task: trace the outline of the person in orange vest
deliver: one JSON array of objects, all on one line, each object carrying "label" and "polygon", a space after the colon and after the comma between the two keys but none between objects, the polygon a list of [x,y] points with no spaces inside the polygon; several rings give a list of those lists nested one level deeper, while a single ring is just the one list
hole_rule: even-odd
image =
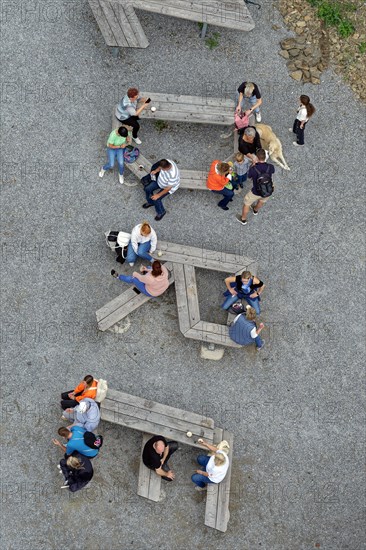
[{"label": "person in orange vest", "polygon": [[228,210],[229,209],[227,205],[232,199],[234,195],[233,187],[231,183],[232,175],[231,177],[232,168],[228,163],[222,162],[218,160],[214,160],[211,165],[210,168],[206,184],[207,188],[211,190],[214,193],[221,194],[223,195],[223,199],[219,201],[218,206],[224,210]]},{"label": "person in orange vest", "polygon": [[90,375],[87,375],[75,388],[75,389],[61,394],[61,406],[63,410],[77,406],[84,398],[88,398],[95,399],[97,392],[97,383],[99,382]]}]

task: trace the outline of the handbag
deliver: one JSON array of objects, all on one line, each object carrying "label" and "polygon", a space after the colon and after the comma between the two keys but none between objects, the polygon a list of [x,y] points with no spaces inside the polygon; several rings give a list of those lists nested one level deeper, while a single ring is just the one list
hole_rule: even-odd
[{"label": "handbag", "polygon": [[243,129],[249,126],[249,116],[245,115],[246,114],[242,111],[240,111],[240,113],[235,112],[234,117],[234,123],[237,129]]},{"label": "handbag", "polygon": [[129,164],[131,164],[136,161],[140,153],[138,148],[135,147],[131,145],[127,145],[124,149],[124,161]]}]

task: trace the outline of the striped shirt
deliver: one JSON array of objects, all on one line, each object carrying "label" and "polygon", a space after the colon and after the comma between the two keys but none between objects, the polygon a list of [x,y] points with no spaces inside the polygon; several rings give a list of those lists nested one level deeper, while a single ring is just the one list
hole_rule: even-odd
[{"label": "striped shirt", "polygon": [[116,108],[115,114],[117,118],[121,121],[128,119],[131,116],[136,116],[137,103],[140,98],[139,97],[137,101],[132,102],[130,98],[127,95],[123,97],[119,103]]},{"label": "striped shirt", "polygon": [[245,157],[244,161],[240,162],[236,161],[234,163],[234,172],[239,176],[245,175],[248,171],[249,163],[248,159]]},{"label": "striped shirt", "polygon": [[167,160],[172,166],[172,168],[168,170],[161,169],[158,174],[158,178],[157,182],[160,188],[163,189],[170,187],[169,194],[173,194],[178,188],[180,183],[180,175],[179,170],[175,162],[171,160],[167,159]]}]

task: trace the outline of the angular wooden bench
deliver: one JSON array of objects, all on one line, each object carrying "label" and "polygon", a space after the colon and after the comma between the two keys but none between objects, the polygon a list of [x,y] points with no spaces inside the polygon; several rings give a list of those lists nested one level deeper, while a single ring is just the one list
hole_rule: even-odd
[{"label": "angular wooden bench", "polygon": [[105,0],[88,0],[90,6],[97,23],[107,45],[111,47],[123,47],[146,48],[149,43],[133,7],[133,4],[129,2],[120,2]]},{"label": "angular wooden bench", "polygon": [[[143,432],[141,455],[146,442],[154,435],[161,435],[167,439],[172,440],[198,448],[204,449],[196,440],[201,437],[213,444],[214,438],[214,422],[211,418],[158,403],[122,392],[109,389],[107,398],[101,404],[101,418],[105,421],[114,423]],[[144,465],[141,456],[139,469],[138,488],[138,495],[157,502],[160,500],[161,477]],[[192,437],[187,437],[187,432],[192,432]]]},{"label": "angular wooden bench", "polygon": [[223,532],[226,532],[228,523],[230,516],[229,508],[231,475],[232,469],[233,441],[233,434],[226,430],[219,428],[215,428],[214,433],[214,444],[217,444],[223,440],[228,441],[230,447],[229,458],[230,464],[226,475],[223,481],[218,484],[207,484],[207,491],[205,517],[205,525]]},{"label": "angular wooden bench", "polygon": [[[106,304],[96,312],[96,316],[99,330],[105,331],[121,320],[128,316],[133,311],[134,311],[152,298],[142,293],[137,295],[131,287],[124,292]],[[169,286],[174,282],[174,277],[172,273],[172,264],[168,262],[164,265],[170,273],[169,278]]]}]

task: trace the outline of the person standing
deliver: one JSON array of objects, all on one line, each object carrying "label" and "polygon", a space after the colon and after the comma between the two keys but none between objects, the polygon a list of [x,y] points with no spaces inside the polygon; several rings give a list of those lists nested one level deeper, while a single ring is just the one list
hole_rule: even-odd
[{"label": "person standing", "polygon": [[140,257],[151,262],[155,259],[150,255],[156,250],[157,242],[157,234],[147,221],[144,221],[137,225],[132,229],[130,243],[129,241],[126,259],[130,266],[134,266],[135,261]]},{"label": "person standing", "polygon": [[226,277],[225,282],[227,289],[224,293],[226,299],[222,305],[222,309],[227,310],[237,301],[243,299],[252,307],[253,307],[258,315],[260,314],[260,305],[261,295],[263,292],[265,287],[264,283],[255,276],[252,275],[250,271],[245,271],[240,275]]},{"label": "person standing", "polygon": [[[125,125],[132,127],[132,138],[138,146],[143,142],[138,138],[138,134],[140,127],[139,122],[138,122],[140,113],[146,108],[148,107],[149,99],[140,98],[138,88],[132,87],[127,90],[127,93],[119,102],[116,107],[115,115],[117,119]],[[138,102],[142,102],[140,106],[138,106]]]},{"label": "person standing", "polygon": [[117,129],[112,131],[109,136],[107,143],[107,150],[108,162],[104,165],[102,167],[99,172],[99,176],[102,178],[107,170],[113,169],[115,160],[117,160],[119,171],[119,181],[122,185],[124,182],[124,150],[127,144],[128,134],[128,130],[122,126]]},{"label": "person standing", "polygon": [[[229,468],[229,458],[227,452],[220,450],[217,446],[210,444],[202,439],[197,440],[214,454],[212,456],[200,455],[197,457],[197,461],[201,468],[196,470],[196,473],[192,475],[191,480],[196,485],[195,489],[198,491],[203,491],[207,488],[207,484],[219,484],[225,477]],[[228,447],[225,448],[229,451]]]},{"label": "person standing", "polygon": [[260,323],[258,328],[256,322],[256,313],[255,309],[248,305],[245,312],[236,316],[229,328],[229,336],[234,342],[240,345],[249,345],[255,343],[257,352],[264,346],[264,340],[261,339],[260,334],[264,327],[264,323]]},{"label": "person standing", "polygon": [[275,169],[273,165],[266,162],[266,153],[264,149],[259,149],[256,154],[258,161],[256,164],[249,169],[248,176],[252,179],[253,183],[252,189],[245,195],[241,217],[237,217],[238,221],[243,225],[247,225],[247,218],[250,208],[255,216],[259,213],[258,212],[268,200],[272,194],[274,189],[272,179]]},{"label": "person standing", "polygon": [[150,297],[155,297],[159,296],[165,292],[169,286],[169,273],[166,267],[157,260],[154,260],[151,267],[140,266],[141,273],[133,272],[133,276],[120,275],[114,270],[111,271],[111,275],[115,278],[117,278],[122,281],[134,285],[136,293],[138,294],[142,293]]},{"label": "person standing", "polygon": [[146,202],[141,206],[146,209],[154,205],[156,213],[155,220],[160,221],[165,216],[166,212],[162,200],[168,195],[172,195],[178,188],[180,184],[180,173],[176,163],[168,159],[162,159],[151,167],[151,172],[144,179]]},{"label": "person standing", "polygon": [[239,131],[238,149],[240,153],[242,153],[251,163],[253,166],[257,161],[256,152],[262,147],[259,134],[254,126],[249,126],[244,129],[243,133]]},{"label": "person standing", "polygon": [[75,451],[72,455],[70,455],[67,459],[62,458],[58,466],[59,471],[64,477],[64,483],[60,488],[68,488],[71,492],[75,492],[85,487],[91,480],[93,476],[93,467],[91,461],[86,457]]},{"label": "person standing", "polygon": [[235,156],[235,160],[233,166],[234,171],[236,176],[233,180],[233,184],[236,184],[242,188],[243,188],[245,180],[247,180],[249,163],[248,159],[244,157],[243,153],[238,152]]},{"label": "person standing", "polygon": [[315,112],[315,108],[310,102],[309,96],[305,95],[301,95],[299,99],[300,104],[298,108],[297,115],[292,128],[289,128],[289,131],[295,133],[297,139],[292,143],[296,146],[304,146],[304,130],[306,125],[310,118]]},{"label": "person standing", "polygon": [[[236,112],[244,111],[248,117],[254,110],[255,114],[256,122],[260,123],[262,119],[259,107],[262,103],[262,99],[260,91],[256,83],[244,81],[239,87],[237,91],[237,97],[238,101],[236,109]],[[245,110],[247,100],[249,102],[250,108]]]},{"label": "person standing", "polygon": [[167,441],[163,436],[157,435],[147,441],[142,452],[142,459],[145,466],[154,471],[166,481],[172,481],[176,476],[169,466],[168,461],[172,455],[178,448],[178,443],[174,441]]},{"label": "person standing", "polygon": [[234,194],[233,187],[231,183],[232,175],[231,176],[232,168],[228,163],[222,162],[219,160],[214,160],[211,164],[207,179],[206,186],[214,193],[223,195],[223,199],[219,200],[218,206],[226,211],[229,210],[227,204],[232,201]]}]

